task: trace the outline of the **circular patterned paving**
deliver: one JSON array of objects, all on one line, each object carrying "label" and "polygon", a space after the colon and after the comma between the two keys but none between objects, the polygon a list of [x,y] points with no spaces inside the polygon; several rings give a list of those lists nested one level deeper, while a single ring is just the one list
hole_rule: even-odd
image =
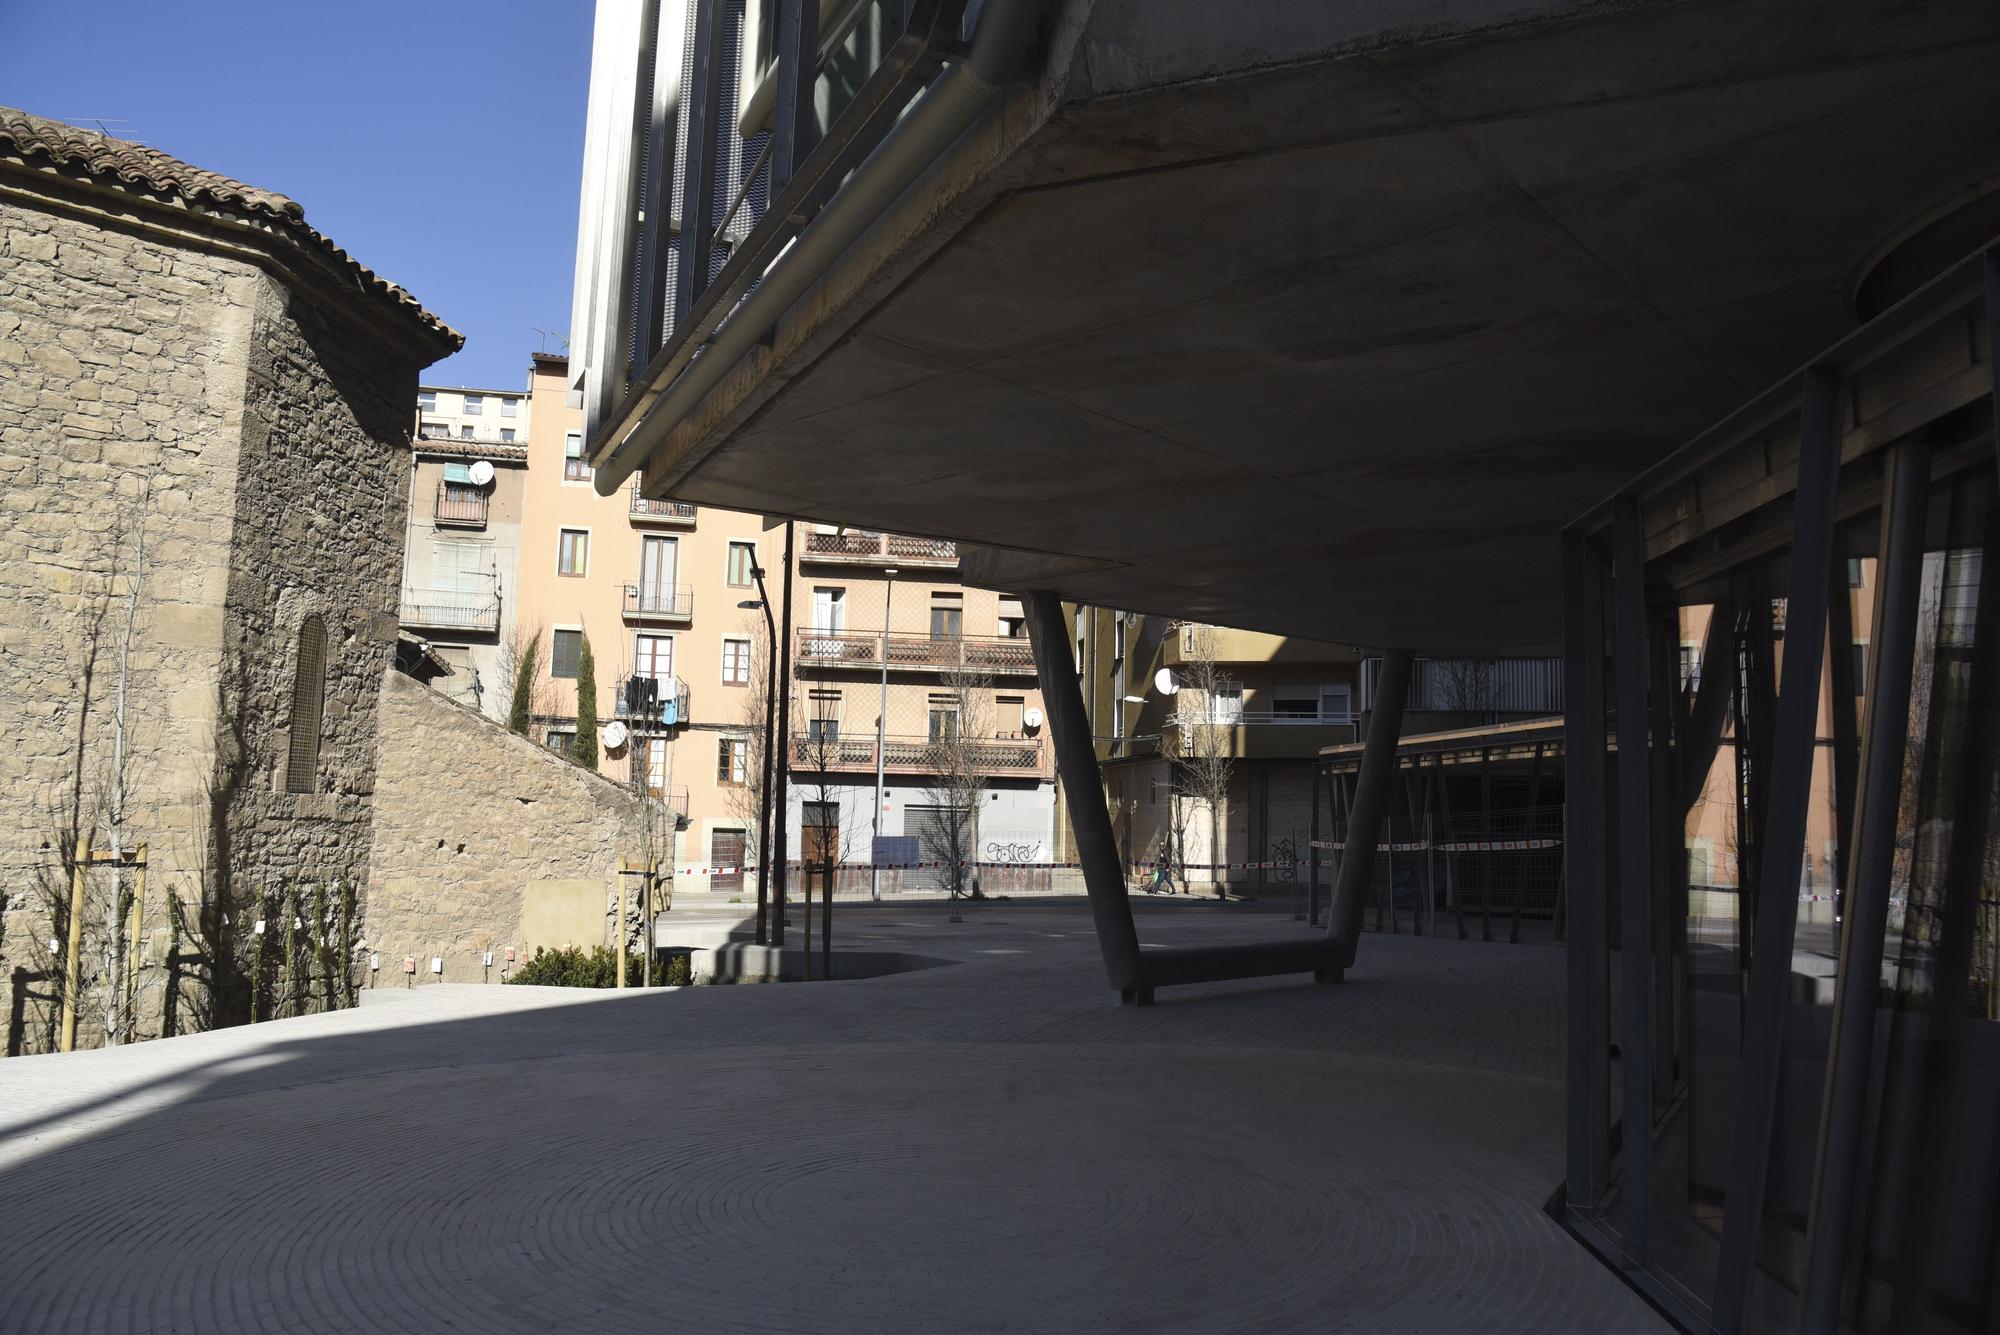
[{"label": "circular patterned paving", "polygon": [[53,1203],[0,1220],[0,1330],[399,1331],[1229,1331],[1614,1329],[1633,1302],[1534,1209],[1553,1166],[1525,1164],[1507,1136],[1553,1111],[1547,1086],[1510,1077],[1236,1047],[1125,1047],[1023,1043],[872,1042],[549,1056],[521,1063],[409,1068],[288,1089],[225,1090],[18,1164],[0,1182],[9,1201]]}]

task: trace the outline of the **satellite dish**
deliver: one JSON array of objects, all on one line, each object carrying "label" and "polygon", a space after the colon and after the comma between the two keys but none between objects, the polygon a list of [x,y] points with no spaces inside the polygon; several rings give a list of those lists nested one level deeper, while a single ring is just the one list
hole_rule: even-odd
[{"label": "satellite dish", "polygon": [[485,460],[480,460],[473,463],[469,470],[469,478],[474,485],[483,486],[487,485],[493,481],[495,473],[492,463]]},{"label": "satellite dish", "polygon": [[616,750],[624,745],[628,737],[628,729],[625,723],[617,720],[613,720],[605,726],[603,736],[604,743],[607,749]]},{"label": "satellite dish", "polygon": [[1153,680],[1154,687],[1161,694],[1165,696],[1173,696],[1179,691],[1180,686],[1171,669],[1163,666],[1156,673]]},{"label": "satellite dish", "polygon": [[1022,716],[1023,726],[1028,729],[1037,729],[1042,725],[1043,719],[1042,712],[1037,708],[1030,707],[1024,710]]}]

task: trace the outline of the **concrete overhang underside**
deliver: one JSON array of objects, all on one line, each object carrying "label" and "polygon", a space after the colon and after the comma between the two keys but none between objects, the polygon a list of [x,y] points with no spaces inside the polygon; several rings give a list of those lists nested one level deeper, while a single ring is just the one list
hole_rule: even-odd
[{"label": "concrete overhang underside", "polygon": [[1339,5],[1102,1],[1051,7],[1036,85],[1005,94],[654,451],[643,474],[648,492],[708,504],[962,540],[970,582],[1357,645],[1510,653],[1552,650],[1561,638],[1557,532],[1563,523],[1854,326],[1856,282],[1895,239],[1988,183],[2000,165],[2000,6],[1852,3]]}]

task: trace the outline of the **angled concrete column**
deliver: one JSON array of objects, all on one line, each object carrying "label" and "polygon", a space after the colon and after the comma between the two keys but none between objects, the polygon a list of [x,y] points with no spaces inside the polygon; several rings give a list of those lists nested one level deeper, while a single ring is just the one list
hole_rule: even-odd
[{"label": "angled concrete column", "polygon": [[1035,590],[1023,598],[1031,636],[1032,651],[1048,717],[1049,729],[1099,942],[1110,985],[1135,1000],[1150,1001],[1150,988],[1141,982],[1140,953],[1127,890],[1104,795],[1103,784],[1076,669],[1068,650],[1070,638],[1057,595]]},{"label": "angled concrete column", "polygon": [[1394,776],[1394,762],[1413,664],[1412,650],[1386,651],[1375,690],[1365,746],[1334,892],[1329,927],[1333,972],[1352,966],[1356,957],[1375,851]]}]

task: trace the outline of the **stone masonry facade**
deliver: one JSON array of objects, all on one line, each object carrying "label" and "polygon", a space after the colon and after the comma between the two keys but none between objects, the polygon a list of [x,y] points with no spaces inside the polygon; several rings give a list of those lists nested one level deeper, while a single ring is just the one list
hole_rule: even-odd
[{"label": "stone masonry facade", "polygon": [[[646,804],[627,786],[589,771],[395,671],[382,680],[373,842],[365,924],[367,953],[381,955],[380,986],[401,986],[404,960],[417,961],[416,983],[503,981],[509,945],[525,960],[536,946],[606,945],[614,938],[621,862],[639,865],[645,857]],[[557,940],[545,903],[566,896],[586,909],[576,929]],[[638,919],[637,877],[628,888],[627,922]],[[496,957],[489,975],[482,961],[488,950]],[[431,959],[442,960],[442,974],[430,972]]]},{"label": "stone masonry facade", "polygon": [[[13,726],[0,758],[0,965],[10,1053],[47,1046],[65,949],[52,935],[54,899],[68,903],[69,851],[86,839],[107,846],[122,746],[123,848],[146,847],[145,893],[130,916],[116,911],[108,866],[87,875],[78,1045],[100,1042],[121,919],[137,1038],[157,1034],[184,1005],[185,975],[169,1001],[167,895],[191,906],[219,895],[233,933],[245,930],[260,891],[284,880],[367,882],[380,684],[392,658],[416,375],[457,337],[337,278],[347,261],[248,213],[190,206],[185,194],[24,147],[20,112],[0,117],[0,679]],[[287,791],[287,759],[297,648],[308,616],[325,625],[323,716],[309,793]],[[222,998],[210,1021],[225,1022],[240,999]]]}]

